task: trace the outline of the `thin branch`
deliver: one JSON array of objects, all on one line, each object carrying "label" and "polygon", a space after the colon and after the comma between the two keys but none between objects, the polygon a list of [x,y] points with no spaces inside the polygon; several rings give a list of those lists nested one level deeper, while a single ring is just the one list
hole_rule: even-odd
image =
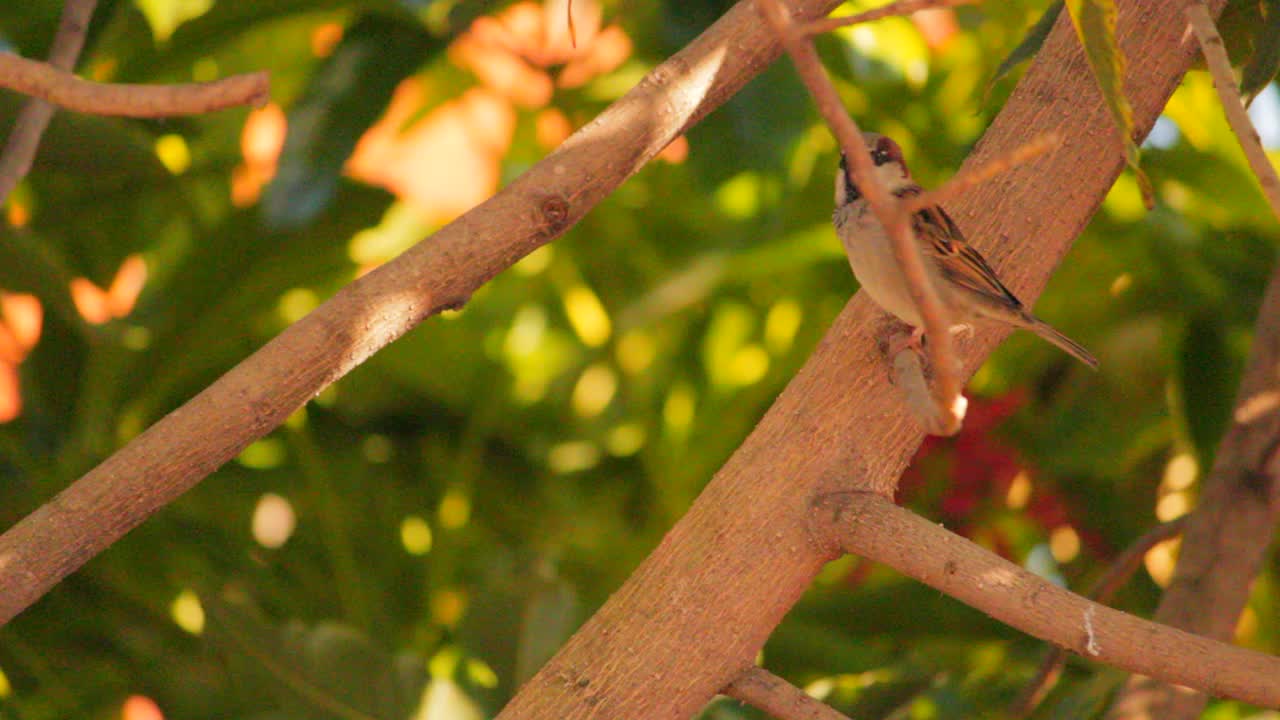
[{"label": "thin branch", "polygon": [[886,17],[908,15],[923,10],[950,7],[975,3],[978,0],[899,0],[885,6],[850,16],[831,18],[824,18],[801,25],[798,32],[805,36],[810,36],[827,33],[839,28],[882,19]]},{"label": "thin branch", "polygon": [[[54,107],[40,98],[32,98],[23,108],[15,122],[0,158],[0,204],[4,203],[15,186],[30,170],[42,135],[54,112]],[[83,46],[89,23],[96,5],[96,0],[66,0],[58,29],[51,46],[48,62],[52,67],[67,71],[72,70]]]},{"label": "thin branch", "polygon": [[929,207],[945,203],[1000,174],[1010,170],[1060,146],[1062,138],[1055,131],[1040,136],[1010,152],[969,171],[962,172],[941,186],[904,201],[904,211],[910,214]]},{"label": "thin branch", "polygon": [[10,53],[0,53],[0,86],[33,96],[70,110],[92,114],[149,118],[201,114],[246,104],[260,106],[269,99],[269,80],[266,71],[231,76],[214,82],[164,85],[114,84],[90,82],[41,62],[29,60]]},{"label": "thin branch", "polygon": [[876,218],[885,228],[892,242],[894,254],[908,282],[910,294],[923,319],[928,341],[928,350],[935,377],[933,387],[936,427],[926,428],[936,434],[950,435],[959,430],[963,415],[958,372],[950,331],[950,318],[925,270],[918,243],[911,229],[910,216],[880,182],[871,163],[869,151],[856,124],[845,110],[819,59],[810,38],[799,34],[787,11],[778,0],[756,0],[760,11],[778,35],[845,155],[859,188],[866,198]]},{"label": "thin branch", "polygon": [[847,716],[814,698],[785,680],[758,666],[751,666],[723,690],[722,694],[754,707],[779,720],[850,720]]},{"label": "thin branch", "polygon": [[1207,7],[1200,1],[1187,6],[1185,12],[1199,43],[1216,88],[1228,122],[1237,138],[1274,214],[1280,219],[1280,181],[1260,142],[1259,137],[1249,117],[1239,91],[1225,47]]},{"label": "thin branch", "polygon": [[1077,653],[1140,674],[1266,707],[1280,707],[1280,658],[1237,647],[1152,622],[1097,604],[1066,590],[873,493],[850,492],[821,496],[814,504],[814,531],[817,537],[845,551],[882,562],[1013,627]]},{"label": "thin branch", "polygon": [[[1146,554],[1155,546],[1180,534],[1186,522],[1187,515],[1154,527],[1142,535],[1111,563],[1107,569],[1088,590],[1085,596],[1091,600],[1104,604],[1108,603],[1119,589],[1128,581],[1141,565]],[[1016,718],[1027,717],[1033,712],[1052,688],[1066,662],[1067,653],[1063,648],[1054,646],[1047,654],[1034,678],[1029,682],[1018,699],[1010,706],[1010,715]]]}]

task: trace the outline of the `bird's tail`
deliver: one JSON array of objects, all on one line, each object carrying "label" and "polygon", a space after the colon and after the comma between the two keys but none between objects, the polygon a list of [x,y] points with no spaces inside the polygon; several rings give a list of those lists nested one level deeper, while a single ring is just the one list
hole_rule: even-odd
[{"label": "bird's tail", "polygon": [[1027,313],[1026,317],[1027,323],[1026,328],[1034,332],[1044,339],[1060,348],[1094,370],[1098,368],[1099,362],[1091,353],[1082,346],[1060,332],[1047,323]]}]

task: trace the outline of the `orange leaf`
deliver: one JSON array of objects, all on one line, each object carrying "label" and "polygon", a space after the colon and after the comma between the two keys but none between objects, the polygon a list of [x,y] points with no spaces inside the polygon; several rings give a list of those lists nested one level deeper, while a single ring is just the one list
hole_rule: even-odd
[{"label": "orange leaf", "polygon": [[107,299],[108,307],[112,317],[119,318],[126,317],[133,309],[139,295],[145,284],[147,273],[145,261],[140,255],[134,254],[125,258],[120,267],[107,293]]},{"label": "orange leaf", "polygon": [[70,292],[76,309],[86,322],[96,325],[103,324],[112,318],[106,293],[86,278],[75,278],[70,281]]},{"label": "orange leaf", "polygon": [[40,302],[33,294],[9,293],[0,291],[0,317],[8,328],[19,349],[25,353],[34,347],[38,341],[42,331],[43,310]]},{"label": "orange leaf", "polygon": [[8,422],[20,417],[22,406],[17,369],[15,365],[0,360],[0,423]]},{"label": "orange leaf", "polygon": [[512,142],[516,121],[514,109],[504,98],[485,88],[473,88],[458,99],[442,104],[403,133],[399,118],[411,115],[424,96],[419,83],[409,80],[397,90],[386,116],[371,128],[360,141],[347,166],[348,174],[357,179],[385,187],[420,210],[430,222],[446,222],[486,199],[498,188],[500,162]]}]

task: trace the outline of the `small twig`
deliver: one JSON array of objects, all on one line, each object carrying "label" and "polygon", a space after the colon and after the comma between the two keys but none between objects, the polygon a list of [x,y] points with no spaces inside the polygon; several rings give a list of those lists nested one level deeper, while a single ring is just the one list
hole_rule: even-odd
[{"label": "small twig", "polygon": [[109,84],[90,82],[41,62],[29,60],[9,53],[0,53],[0,86],[37,97],[70,110],[92,114],[150,118],[200,114],[246,104],[260,106],[269,98],[269,80],[266,72],[258,72],[232,76],[215,82],[165,85]]},{"label": "small twig", "polygon": [[722,694],[754,707],[780,720],[850,720],[848,717],[809,695],[785,680],[760,667],[752,666],[746,670],[723,690]]},{"label": "small twig", "polygon": [[925,208],[945,203],[1000,174],[1020,165],[1040,155],[1057,148],[1061,142],[1061,136],[1054,131],[1042,135],[1006,154],[999,157],[971,171],[961,173],[936,189],[927,191],[904,201],[905,211],[912,214]]},{"label": "small twig", "polygon": [[1280,219],[1280,180],[1261,146],[1260,139],[1249,117],[1239,93],[1228,56],[1208,9],[1201,1],[1187,7],[1185,12],[1200,45],[1216,88],[1227,119],[1240,144],[1274,214]]},{"label": "small twig", "polygon": [[[1141,536],[1117,557],[1086,593],[1086,598],[1105,605],[1114,595],[1132,576],[1140,566],[1146,554],[1155,546],[1181,533],[1188,517],[1184,516],[1154,527]],[[1018,699],[1011,706],[1009,712],[1013,718],[1028,717],[1039,705],[1054,685],[1066,662],[1067,652],[1060,647],[1053,646],[1045,657],[1036,675],[1026,686]]]},{"label": "small twig", "polygon": [[934,372],[933,398],[943,434],[953,434],[959,429],[962,417],[958,416],[960,387],[948,315],[926,273],[916,240],[911,230],[910,215],[902,211],[900,204],[880,182],[873,169],[869,151],[856,124],[846,112],[818,57],[811,40],[798,34],[786,10],[778,0],[757,0],[757,7],[778,35],[845,155],[859,188],[867,199],[876,218],[885,228],[892,241],[894,254],[908,282],[910,294],[924,321],[930,359]]},{"label": "small twig", "polygon": [[[30,170],[42,135],[54,113],[54,106],[38,98],[33,98],[26,103],[15,122],[0,158],[0,204],[4,203],[15,186]],[[89,23],[96,5],[96,0],[66,0],[58,29],[51,46],[48,62],[52,67],[68,71],[72,70],[83,47]]]},{"label": "small twig", "polygon": [[851,16],[832,18],[824,18],[806,23],[800,26],[798,31],[801,35],[810,36],[827,33],[839,28],[882,19],[886,17],[908,15],[923,10],[935,8],[942,8],[974,3],[978,0],[899,0],[885,6]]}]

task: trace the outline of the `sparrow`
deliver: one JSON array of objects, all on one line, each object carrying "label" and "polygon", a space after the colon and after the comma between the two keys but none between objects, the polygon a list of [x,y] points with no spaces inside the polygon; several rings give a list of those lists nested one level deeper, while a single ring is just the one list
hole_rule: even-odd
[{"label": "sparrow", "polygon": [[[913,214],[912,225],[927,272],[956,329],[967,327],[972,320],[985,319],[1032,331],[1095,370],[1099,362],[1087,350],[1029,312],[1020,300],[1006,287],[982,255],[968,244],[959,228],[941,207],[932,205]],[[854,181],[842,154],[835,182],[835,209],[832,220],[858,282],[880,307],[916,329],[913,338],[917,343],[924,324],[893,252],[891,240]],[[869,132],[863,134],[879,181],[898,199],[907,199],[925,192],[911,178],[898,145],[888,137]]]}]

